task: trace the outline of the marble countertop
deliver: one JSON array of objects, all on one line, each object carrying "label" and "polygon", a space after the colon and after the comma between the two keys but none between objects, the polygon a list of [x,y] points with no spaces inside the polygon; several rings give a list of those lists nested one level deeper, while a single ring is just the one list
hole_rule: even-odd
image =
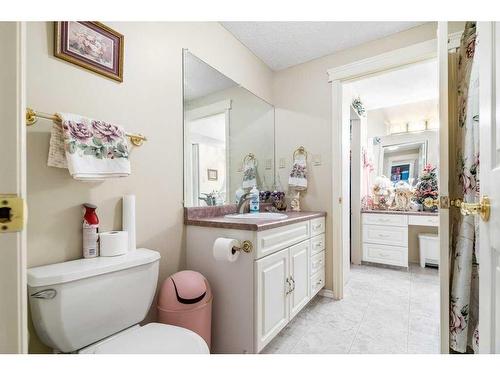
[{"label": "marble countertop", "polygon": [[281,212],[289,216],[285,219],[273,220],[254,219],[250,220],[246,219],[228,219],[223,216],[201,217],[189,217],[189,215],[185,215],[184,224],[187,225],[200,226],[217,228],[234,229],[257,231],[261,231],[312,219],[326,216],[326,212],[308,211],[303,211],[301,212]]},{"label": "marble countertop", "polygon": [[413,211],[405,211],[385,210],[361,210],[361,213],[365,213],[384,214],[407,215],[428,216],[438,216],[438,212],[420,211],[417,212]]}]

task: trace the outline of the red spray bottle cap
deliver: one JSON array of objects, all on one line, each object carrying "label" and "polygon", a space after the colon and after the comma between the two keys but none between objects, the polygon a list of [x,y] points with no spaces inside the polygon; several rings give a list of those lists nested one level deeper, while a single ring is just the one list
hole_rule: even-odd
[{"label": "red spray bottle cap", "polygon": [[85,210],[84,218],[87,223],[91,225],[95,225],[99,224],[99,220],[97,215],[95,211],[97,207],[97,206],[94,205],[89,203],[84,203],[83,206]]}]

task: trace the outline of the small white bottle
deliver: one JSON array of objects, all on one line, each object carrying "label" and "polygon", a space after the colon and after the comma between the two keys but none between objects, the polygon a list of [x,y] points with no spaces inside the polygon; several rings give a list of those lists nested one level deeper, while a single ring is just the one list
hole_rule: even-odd
[{"label": "small white bottle", "polygon": [[258,190],[255,185],[251,190],[250,193],[250,198],[251,196],[250,203],[250,211],[251,213],[255,213],[260,211],[260,205],[259,200],[260,202],[259,190]]}]

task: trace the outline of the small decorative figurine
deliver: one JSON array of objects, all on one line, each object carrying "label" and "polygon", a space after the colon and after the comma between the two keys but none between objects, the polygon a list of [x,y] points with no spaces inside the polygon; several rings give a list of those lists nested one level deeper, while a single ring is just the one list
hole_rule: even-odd
[{"label": "small decorative figurine", "polygon": [[299,212],[301,210],[300,207],[300,192],[298,191],[296,191],[290,203],[291,211]]},{"label": "small decorative figurine", "polygon": [[401,211],[408,211],[410,208],[411,199],[413,195],[409,184],[403,181],[399,181],[394,188],[395,195],[393,205],[393,209]]},{"label": "small decorative figurine", "polygon": [[390,181],[386,176],[380,176],[375,179],[375,182],[372,188],[373,196],[373,209],[386,210],[391,206],[392,198],[392,185]]}]

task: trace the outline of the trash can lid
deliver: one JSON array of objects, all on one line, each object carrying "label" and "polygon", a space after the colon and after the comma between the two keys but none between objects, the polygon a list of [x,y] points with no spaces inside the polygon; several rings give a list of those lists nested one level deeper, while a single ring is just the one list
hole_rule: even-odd
[{"label": "trash can lid", "polygon": [[161,288],[158,300],[158,308],[165,310],[175,311],[196,308],[197,305],[204,303],[211,298],[211,292],[208,283],[203,275],[195,271],[186,270],[178,272],[170,276],[163,284]]}]

